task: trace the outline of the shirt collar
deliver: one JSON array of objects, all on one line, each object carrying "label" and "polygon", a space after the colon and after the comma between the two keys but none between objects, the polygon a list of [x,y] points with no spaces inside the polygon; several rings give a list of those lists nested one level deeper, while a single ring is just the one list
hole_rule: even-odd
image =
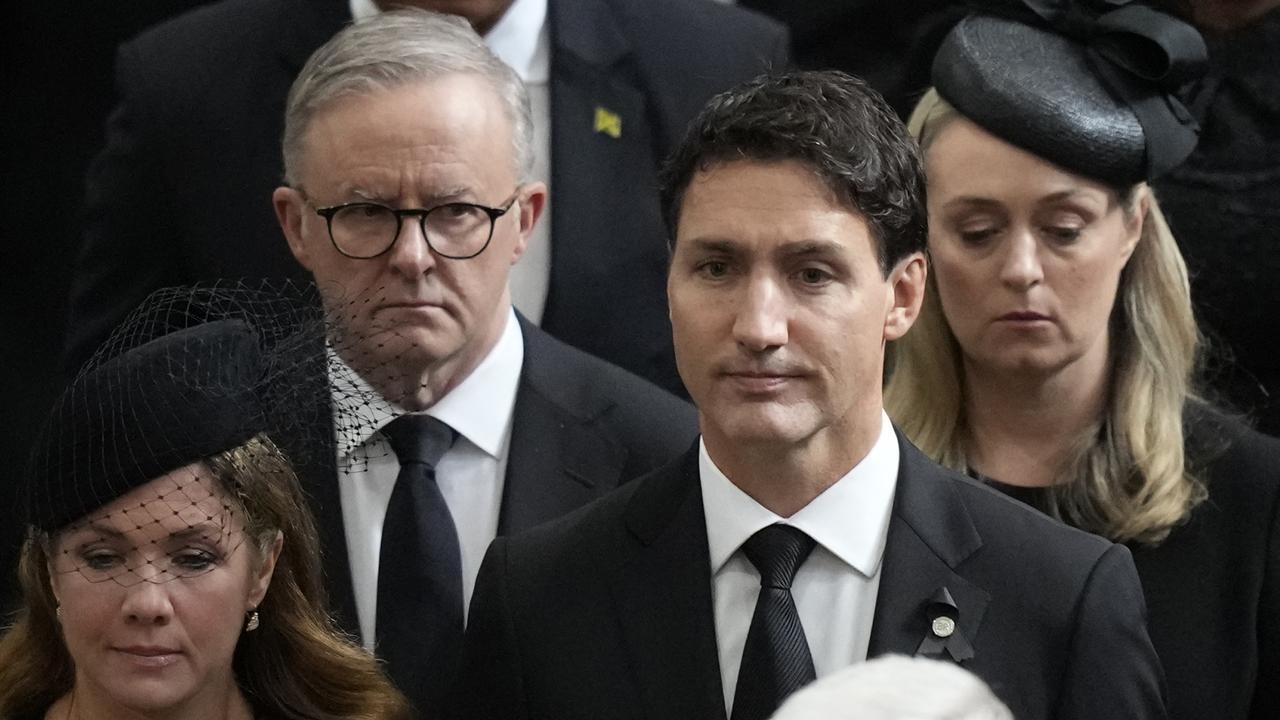
[{"label": "shirt collar", "polygon": [[[523,361],[523,337],[513,309],[509,310],[504,329],[490,352],[465,379],[424,412],[446,423],[463,437],[492,457],[498,458],[511,424]],[[337,434],[339,457],[348,457],[391,420],[406,413],[374,390],[329,347],[330,382],[334,399],[334,422]]]},{"label": "shirt collar", "polygon": [[549,57],[549,36],[546,25],[547,7],[548,0],[516,0],[484,37],[484,41],[499,58],[514,69],[526,84],[544,84],[548,81],[550,68]]},{"label": "shirt collar", "polygon": [[790,518],[782,518],[762,506],[731,482],[711,460],[701,439],[699,443],[699,470],[712,573],[716,574],[739,548],[757,531],[775,523],[789,524],[802,530],[831,553],[866,577],[872,577],[878,569],[883,556],[900,458],[897,440],[890,421],[882,410],[880,435],[870,451],[852,470]]},{"label": "shirt collar", "polygon": [[[526,84],[545,84],[549,77],[549,36],[546,25],[547,5],[548,0],[515,0],[484,38],[486,45],[504,62],[513,68]],[[377,14],[379,9],[373,0],[349,0],[351,15],[357,21]]]},{"label": "shirt collar", "polygon": [[358,21],[378,14],[379,9],[373,0],[350,0],[349,3],[350,10],[353,20]]}]

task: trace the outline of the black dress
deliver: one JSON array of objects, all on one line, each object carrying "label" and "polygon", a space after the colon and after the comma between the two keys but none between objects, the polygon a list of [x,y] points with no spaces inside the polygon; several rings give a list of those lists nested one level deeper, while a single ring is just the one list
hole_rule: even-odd
[{"label": "black dress", "polygon": [[[1188,409],[1186,448],[1192,467],[1207,485],[1209,496],[1162,544],[1152,547],[1129,543],[1142,582],[1149,610],[1149,633],[1166,671],[1168,711],[1171,720],[1275,720],[1280,717],[1280,440],[1254,432],[1240,423],[1199,406]],[[1018,487],[984,478],[988,484],[1042,511],[1047,507],[1047,489]]]}]

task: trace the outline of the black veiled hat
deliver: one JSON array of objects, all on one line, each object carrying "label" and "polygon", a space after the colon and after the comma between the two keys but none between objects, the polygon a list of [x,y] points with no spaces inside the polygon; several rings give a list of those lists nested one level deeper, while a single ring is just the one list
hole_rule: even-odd
[{"label": "black veiled hat", "polygon": [[268,428],[260,390],[266,370],[259,335],[245,321],[227,319],[178,330],[142,344],[84,371],[61,396],[35,445],[27,480],[29,523],[47,532],[56,530],[157,477],[201,459],[238,446]]},{"label": "black veiled hat", "polygon": [[932,80],[940,95],[966,117],[994,135],[1073,172],[1120,187],[1155,178],[1180,164],[1196,146],[1199,127],[1175,95],[1177,89],[1204,71],[1207,57],[1204,41],[1193,27],[1171,16],[1127,0],[1013,0],[1003,3],[982,3],[979,11],[963,20],[948,34],[934,60]]}]

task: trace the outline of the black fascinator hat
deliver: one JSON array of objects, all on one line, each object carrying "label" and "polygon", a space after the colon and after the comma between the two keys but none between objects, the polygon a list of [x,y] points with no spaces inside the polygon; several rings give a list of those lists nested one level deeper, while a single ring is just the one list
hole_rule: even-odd
[{"label": "black fascinator hat", "polygon": [[240,445],[267,428],[259,391],[264,361],[257,333],[243,321],[226,320],[183,329],[145,343],[83,373],[62,396],[36,445],[28,479],[29,523],[46,532],[56,530],[155,478],[190,463]]},{"label": "black fascinator hat", "polygon": [[[261,434],[274,441],[299,438],[317,415],[328,413],[323,401],[324,328],[309,289],[288,284],[253,286],[229,284],[156,291],[112,336],[78,374],[56,402],[35,441],[24,480],[28,525],[51,534],[162,475],[241,446]],[[261,457],[262,466],[279,462],[273,457]],[[288,459],[299,460],[291,447]]]},{"label": "black fascinator hat", "polygon": [[980,4],[946,36],[933,62],[932,79],[937,92],[963,115],[996,136],[1078,174],[1121,187],[1156,178],[1180,164],[1195,147],[1200,129],[1174,93],[1204,71],[1208,53],[1198,31],[1176,18],[1128,0],[1011,0]]}]

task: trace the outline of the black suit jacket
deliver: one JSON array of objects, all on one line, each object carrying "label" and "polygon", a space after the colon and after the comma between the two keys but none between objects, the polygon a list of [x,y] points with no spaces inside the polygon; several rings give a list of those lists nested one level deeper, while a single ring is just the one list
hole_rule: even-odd
[{"label": "black suit jacket", "polygon": [[[74,368],[147,294],[158,288],[220,278],[304,277],[282,237],[271,206],[271,191],[282,182],[281,140],[286,92],[308,56],[349,21],[348,0],[224,0],[155,27],[119,49],[116,72],[119,102],[107,125],[107,144],[93,163],[87,179],[86,233],[72,284],[67,361]],[[749,12],[704,0],[550,0],[547,20],[551,39],[551,173],[553,237],[550,290],[541,324],[551,334],[679,393],[683,390],[675,371],[665,296],[666,243],[656,188],[656,167],[709,96],[787,59],[786,33],[781,25]],[[594,128],[597,108],[617,116],[621,124],[617,139]]]},{"label": "black suit jacket", "polygon": [[[520,318],[524,347],[524,360],[516,395],[508,460],[498,528],[499,535],[526,530],[561,516],[678,456],[696,436],[696,417],[693,407],[631,374],[566,345]],[[330,607],[340,627],[358,638],[359,630],[338,483],[335,440],[325,377],[322,370],[314,376],[325,386],[315,396],[322,408],[313,416],[322,427],[311,428],[283,442],[295,464],[319,526],[325,581]]]},{"label": "black suit jacket", "polygon": [[[725,718],[711,599],[711,576],[695,449],[682,459],[565,518],[518,537],[495,540],[483,565],[472,604],[463,676],[456,694],[459,717],[496,719]],[[1019,719],[1127,720],[1163,717],[1161,670],[1146,632],[1142,593],[1127,549],[1064,526],[928,461],[907,442],[901,441],[902,457],[868,654],[915,653],[930,630],[929,602],[945,587],[958,609],[958,627],[973,647],[973,655],[961,664],[988,682]]]}]

